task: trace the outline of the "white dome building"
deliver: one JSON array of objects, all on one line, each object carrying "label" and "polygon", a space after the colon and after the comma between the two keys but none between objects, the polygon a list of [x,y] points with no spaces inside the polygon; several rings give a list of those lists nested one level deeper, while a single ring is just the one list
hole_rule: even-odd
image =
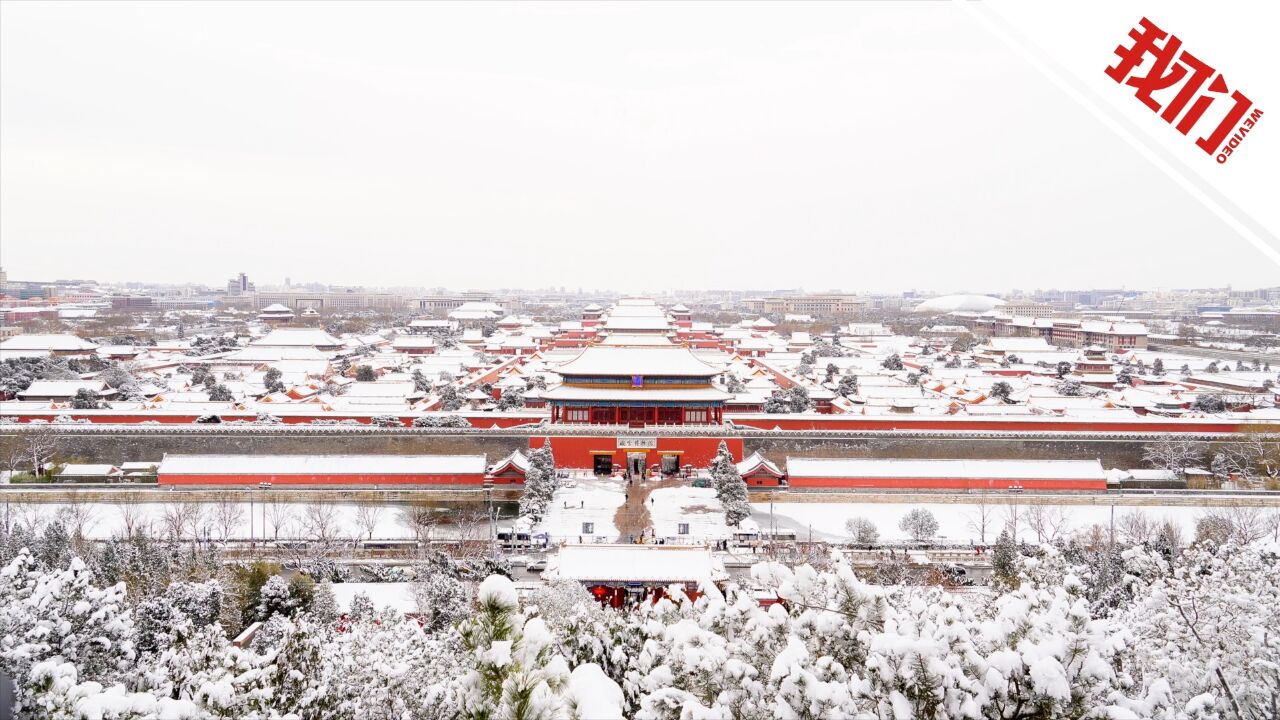
[{"label": "white dome building", "polygon": [[970,294],[959,294],[936,297],[925,301],[916,306],[915,312],[942,314],[954,312],[968,312],[983,313],[992,310],[1001,305],[1006,304],[1004,300],[990,296]]}]

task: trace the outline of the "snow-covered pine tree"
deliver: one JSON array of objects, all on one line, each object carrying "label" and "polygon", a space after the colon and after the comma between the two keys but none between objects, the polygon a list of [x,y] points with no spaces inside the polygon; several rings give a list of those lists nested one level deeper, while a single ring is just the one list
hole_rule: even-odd
[{"label": "snow-covered pine tree", "polygon": [[328,628],[336,627],[341,615],[331,583],[327,578],[316,585],[311,606],[308,611],[313,621],[322,626]]},{"label": "snow-covered pine tree", "polygon": [[463,404],[463,400],[459,397],[456,386],[450,382],[441,388],[439,394],[441,402],[440,409],[446,411],[455,411],[461,408]]},{"label": "snow-covered pine tree", "polygon": [[278,575],[272,575],[261,587],[259,598],[254,615],[256,620],[265,621],[278,614],[288,617],[293,615],[298,606],[290,592],[289,583],[282,577]]},{"label": "snow-covered pine tree", "polygon": [[837,388],[837,393],[846,398],[858,393],[858,379],[856,375],[845,375],[840,378]]},{"label": "snow-covered pine tree", "polygon": [[266,372],[263,379],[265,390],[269,393],[281,393],[285,392],[285,386],[282,380],[282,373],[278,368],[270,367]]},{"label": "snow-covered pine tree", "polygon": [[533,522],[539,522],[543,517],[553,497],[556,487],[556,481],[554,475],[547,475],[539,464],[530,463],[525,474],[523,490],[519,502],[519,512],[521,516],[527,517]]},{"label": "snow-covered pine tree", "polygon": [[73,558],[65,570],[42,572],[30,553],[23,551],[0,572],[0,669],[14,680],[15,711],[17,717],[41,717],[39,696],[51,690],[51,672],[63,673],[62,665],[70,665],[75,680],[112,684],[119,680],[134,664],[136,653],[133,643],[133,623],[123,582],[106,588],[96,587],[86,566],[79,558]]},{"label": "snow-covered pine tree", "polygon": [[726,441],[722,440],[718,445],[717,452],[712,461],[709,471],[712,487],[718,500],[722,498],[725,484],[733,475],[737,474],[737,467],[728,448]]},{"label": "snow-covered pine tree", "polygon": [[433,383],[425,376],[420,368],[415,368],[411,375],[411,379],[414,384],[416,391],[421,393],[428,394],[433,390]]},{"label": "snow-covered pine tree", "polygon": [[514,585],[505,576],[493,575],[482,582],[478,591],[478,609],[473,617],[462,623],[460,630],[464,645],[476,667],[462,679],[458,692],[458,703],[469,720],[558,720],[567,714],[564,693],[569,674],[568,662],[554,649],[554,639],[542,618],[527,619],[521,614]]},{"label": "snow-covered pine tree", "polygon": [[503,391],[496,406],[497,411],[508,411],[521,409],[524,405],[524,397],[523,392],[518,388],[514,387],[510,387]]},{"label": "snow-covered pine tree", "polygon": [[467,587],[451,574],[437,571],[421,573],[412,585],[412,590],[419,616],[424,628],[430,631],[439,630],[453,623],[469,613],[471,604]]},{"label": "snow-covered pine tree", "polygon": [[1008,529],[1003,529],[1000,534],[992,550],[992,587],[998,591],[1002,589],[1016,588],[1019,584],[1018,573],[1018,554]]}]

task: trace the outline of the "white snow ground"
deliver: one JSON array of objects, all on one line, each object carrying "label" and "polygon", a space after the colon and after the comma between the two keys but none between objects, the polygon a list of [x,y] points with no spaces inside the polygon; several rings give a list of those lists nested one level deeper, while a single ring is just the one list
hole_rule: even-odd
[{"label": "white snow ground", "polygon": [[[649,506],[655,537],[678,541],[701,542],[720,540],[729,537],[729,531],[726,524],[723,506],[715,497],[715,491],[711,488],[686,487],[655,489],[650,495],[651,502]],[[679,526],[682,522],[689,525],[687,534],[679,534]]]},{"label": "white snow ground", "polygon": [[[953,543],[982,542],[976,527],[981,506],[970,503],[772,503],[772,523],[776,528],[797,530],[798,540],[808,540],[810,529],[814,540],[848,542],[849,536],[843,528],[847,519],[861,516],[875,523],[884,542],[905,541],[909,537],[898,527],[902,517],[916,507],[932,512],[939,524],[938,538]],[[1169,518],[1177,523],[1188,541],[1193,537],[1196,519],[1205,513],[1206,508],[1191,506],[1117,506],[1114,510],[1117,524],[1126,513],[1137,511],[1156,523]],[[1070,530],[1075,531],[1095,524],[1110,527],[1111,505],[1066,505],[1048,506],[1063,511]],[[1012,506],[988,504],[986,543],[992,543],[1003,528]],[[1028,505],[1019,504],[1018,536],[1021,541],[1035,541],[1036,536],[1027,519]],[[752,503],[753,517],[764,531],[771,528],[770,503]]]},{"label": "white snow ground", "polygon": [[[547,532],[551,543],[563,541],[578,542],[616,542],[619,532],[613,521],[617,510],[625,501],[625,485],[619,481],[603,480],[593,477],[575,479],[576,487],[557,489],[546,515],[538,526],[534,528],[534,533]],[[583,522],[594,524],[593,533],[584,533]]]}]

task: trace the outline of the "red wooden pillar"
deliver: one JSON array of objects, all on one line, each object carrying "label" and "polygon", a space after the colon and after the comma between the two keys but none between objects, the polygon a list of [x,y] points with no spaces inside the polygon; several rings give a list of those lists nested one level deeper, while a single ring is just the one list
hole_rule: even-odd
[{"label": "red wooden pillar", "polygon": [[614,425],[620,424],[620,406],[614,406]]}]

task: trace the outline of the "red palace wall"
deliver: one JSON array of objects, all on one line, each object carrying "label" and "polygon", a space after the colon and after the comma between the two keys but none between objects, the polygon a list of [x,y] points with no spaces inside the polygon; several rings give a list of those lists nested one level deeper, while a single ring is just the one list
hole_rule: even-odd
[{"label": "red palace wall", "polygon": [[[721,438],[675,437],[657,437],[657,449],[617,448],[617,438],[612,436],[592,437],[552,436],[550,440],[557,467],[586,469],[593,467],[594,451],[612,451],[614,464],[625,466],[628,452],[647,452],[646,464],[651,465],[659,462],[664,451],[681,453],[680,465],[690,464],[699,468],[708,467],[716,454]],[[743,458],[743,438],[724,438],[729,450],[736,462]],[[534,449],[541,448],[548,438],[532,437],[529,446]]]},{"label": "red palace wall", "polygon": [[790,417],[786,415],[748,416],[728,414],[727,419],[739,426],[763,429],[802,430],[842,430],[846,431],[883,430],[1034,432],[1087,432],[1226,433],[1237,432],[1246,426],[1256,427],[1257,423],[1227,421],[1219,422],[1191,422],[1175,419],[1161,419],[1115,422],[1058,420],[968,419],[923,418],[913,419],[905,417],[881,416],[874,417],[847,415]]},{"label": "red palace wall", "polygon": [[799,477],[791,476],[788,480],[790,488],[866,488],[911,489],[1003,490],[1015,486],[1030,490],[1106,490],[1106,479],[1089,480],[1073,479],[980,479],[932,477],[912,478],[824,477]]},{"label": "red palace wall", "polygon": [[[149,420],[164,424],[192,424],[204,414],[114,413],[109,412],[83,413],[72,411],[41,411],[21,412],[15,416],[19,422],[27,423],[34,419],[50,421],[59,416],[65,415],[75,419],[86,419],[93,423],[118,424],[140,424]],[[474,427],[489,429],[496,425],[500,428],[506,428],[536,424],[538,418],[527,416],[506,416],[490,413],[462,414]],[[340,422],[351,419],[363,425],[370,425],[370,416],[358,416],[317,413],[306,415],[287,415],[279,416],[283,424],[309,424],[314,420],[322,419]],[[250,423],[256,420],[256,413],[246,413],[242,411],[216,413],[224,423],[243,421]],[[403,427],[410,427],[415,416],[400,416]]]},{"label": "red palace wall", "polygon": [[259,474],[212,474],[206,475],[172,474],[160,472],[157,479],[159,485],[207,485],[230,486],[254,486],[267,481],[275,485],[481,485],[485,482],[483,474],[439,475],[379,474],[295,474],[281,475]]}]

